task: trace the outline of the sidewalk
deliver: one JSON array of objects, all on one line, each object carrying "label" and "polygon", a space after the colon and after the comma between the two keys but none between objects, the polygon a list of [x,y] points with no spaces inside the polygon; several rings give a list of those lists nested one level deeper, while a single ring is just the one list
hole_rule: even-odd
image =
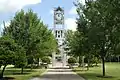
[{"label": "sidewalk", "polygon": [[43,76],[39,78],[40,77],[31,79],[29,80],[86,80],[75,73],[70,69],[48,69],[48,70]]}]

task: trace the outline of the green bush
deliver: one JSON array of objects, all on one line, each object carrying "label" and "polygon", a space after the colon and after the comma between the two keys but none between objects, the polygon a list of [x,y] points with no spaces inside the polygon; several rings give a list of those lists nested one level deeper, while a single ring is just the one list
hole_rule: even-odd
[{"label": "green bush", "polygon": [[68,59],[68,63],[71,64],[73,64],[77,62],[76,58],[72,57]]},{"label": "green bush", "polygon": [[50,63],[50,58],[46,56],[45,56],[41,59],[43,63],[51,64]]}]

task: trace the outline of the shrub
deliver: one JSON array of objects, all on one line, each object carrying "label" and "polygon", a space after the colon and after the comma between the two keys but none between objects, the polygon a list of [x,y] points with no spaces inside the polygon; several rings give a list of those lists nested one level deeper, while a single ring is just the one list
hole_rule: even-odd
[{"label": "shrub", "polygon": [[77,62],[76,58],[72,57],[68,59],[68,63],[71,64],[73,64]]},{"label": "shrub", "polygon": [[50,63],[50,58],[46,56],[45,56],[41,59],[43,63],[51,64]]}]

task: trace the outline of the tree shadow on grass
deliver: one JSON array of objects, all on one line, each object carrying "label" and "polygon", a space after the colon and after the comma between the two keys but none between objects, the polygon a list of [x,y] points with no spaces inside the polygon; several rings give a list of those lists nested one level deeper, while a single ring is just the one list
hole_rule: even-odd
[{"label": "tree shadow on grass", "polygon": [[80,73],[78,74],[87,80],[89,79],[93,80],[91,79],[99,79],[97,78],[101,79],[110,78],[111,79],[116,77],[111,76],[107,76],[107,74],[104,78],[102,75],[94,73]]},{"label": "tree shadow on grass", "polygon": [[48,70],[48,72],[71,72],[71,70]]},{"label": "tree shadow on grass", "polygon": [[34,78],[35,77],[40,77],[40,75],[33,75],[32,77]]},{"label": "tree shadow on grass", "polygon": [[76,69],[78,70],[73,70],[71,71],[77,72],[88,71],[88,70]]},{"label": "tree shadow on grass", "polygon": [[13,69],[15,70],[10,69],[6,69],[8,70],[5,70],[4,75],[12,75],[10,74],[14,75],[26,75],[32,73],[30,72],[35,72],[35,70],[25,70],[24,69],[23,74],[21,74],[21,70],[17,70]]},{"label": "tree shadow on grass", "polygon": [[14,75],[26,75],[30,74],[30,72],[18,73],[20,72],[11,73]]},{"label": "tree shadow on grass", "polygon": [[2,79],[0,79],[1,80],[14,80],[16,78],[12,77],[5,77]]}]

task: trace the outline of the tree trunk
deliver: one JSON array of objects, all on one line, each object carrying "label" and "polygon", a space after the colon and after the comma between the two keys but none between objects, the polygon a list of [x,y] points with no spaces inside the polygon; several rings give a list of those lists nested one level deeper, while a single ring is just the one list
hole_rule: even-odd
[{"label": "tree trunk", "polygon": [[84,56],[82,56],[82,63],[83,71],[85,67],[84,62]]},{"label": "tree trunk", "polygon": [[98,65],[97,61],[95,66],[99,66]]},{"label": "tree trunk", "polygon": [[103,74],[103,78],[105,75],[105,58],[106,57],[102,56],[102,62]]},{"label": "tree trunk", "polygon": [[34,66],[34,61],[32,56],[31,68],[31,70],[32,70]]},{"label": "tree trunk", "polygon": [[21,74],[23,74],[23,70],[24,68],[22,66],[21,70]]},{"label": "tree trunk", "polygon": [[33,64],[31,62],[31,71],[33,68]]},{"label": "tree trunk", "polygon": [[79,68],[81,65],[81,56],[79,54]]},{"label": "tree trunk", "polygon": [[88,56],[88,61],[87,70],[89,70],[90,60]]},{"label": "tree trunk", "polygon": [[37,64],[38,68],[40,66],[39,63],[39,58],[37,58],[38,66]]},{"label": "tree trunk", "polygon": [[0,63],[0,69],[2,65]]},{"label": "tree trunk", "polygon": [[4,72],[7,65],[6,64],[3,68],[3,70],[1,72],[0,78],[3,78]]},{"label": "tree trunk", "polygon": [[119,55],[118,57],[118,64],[119,62]]}]

